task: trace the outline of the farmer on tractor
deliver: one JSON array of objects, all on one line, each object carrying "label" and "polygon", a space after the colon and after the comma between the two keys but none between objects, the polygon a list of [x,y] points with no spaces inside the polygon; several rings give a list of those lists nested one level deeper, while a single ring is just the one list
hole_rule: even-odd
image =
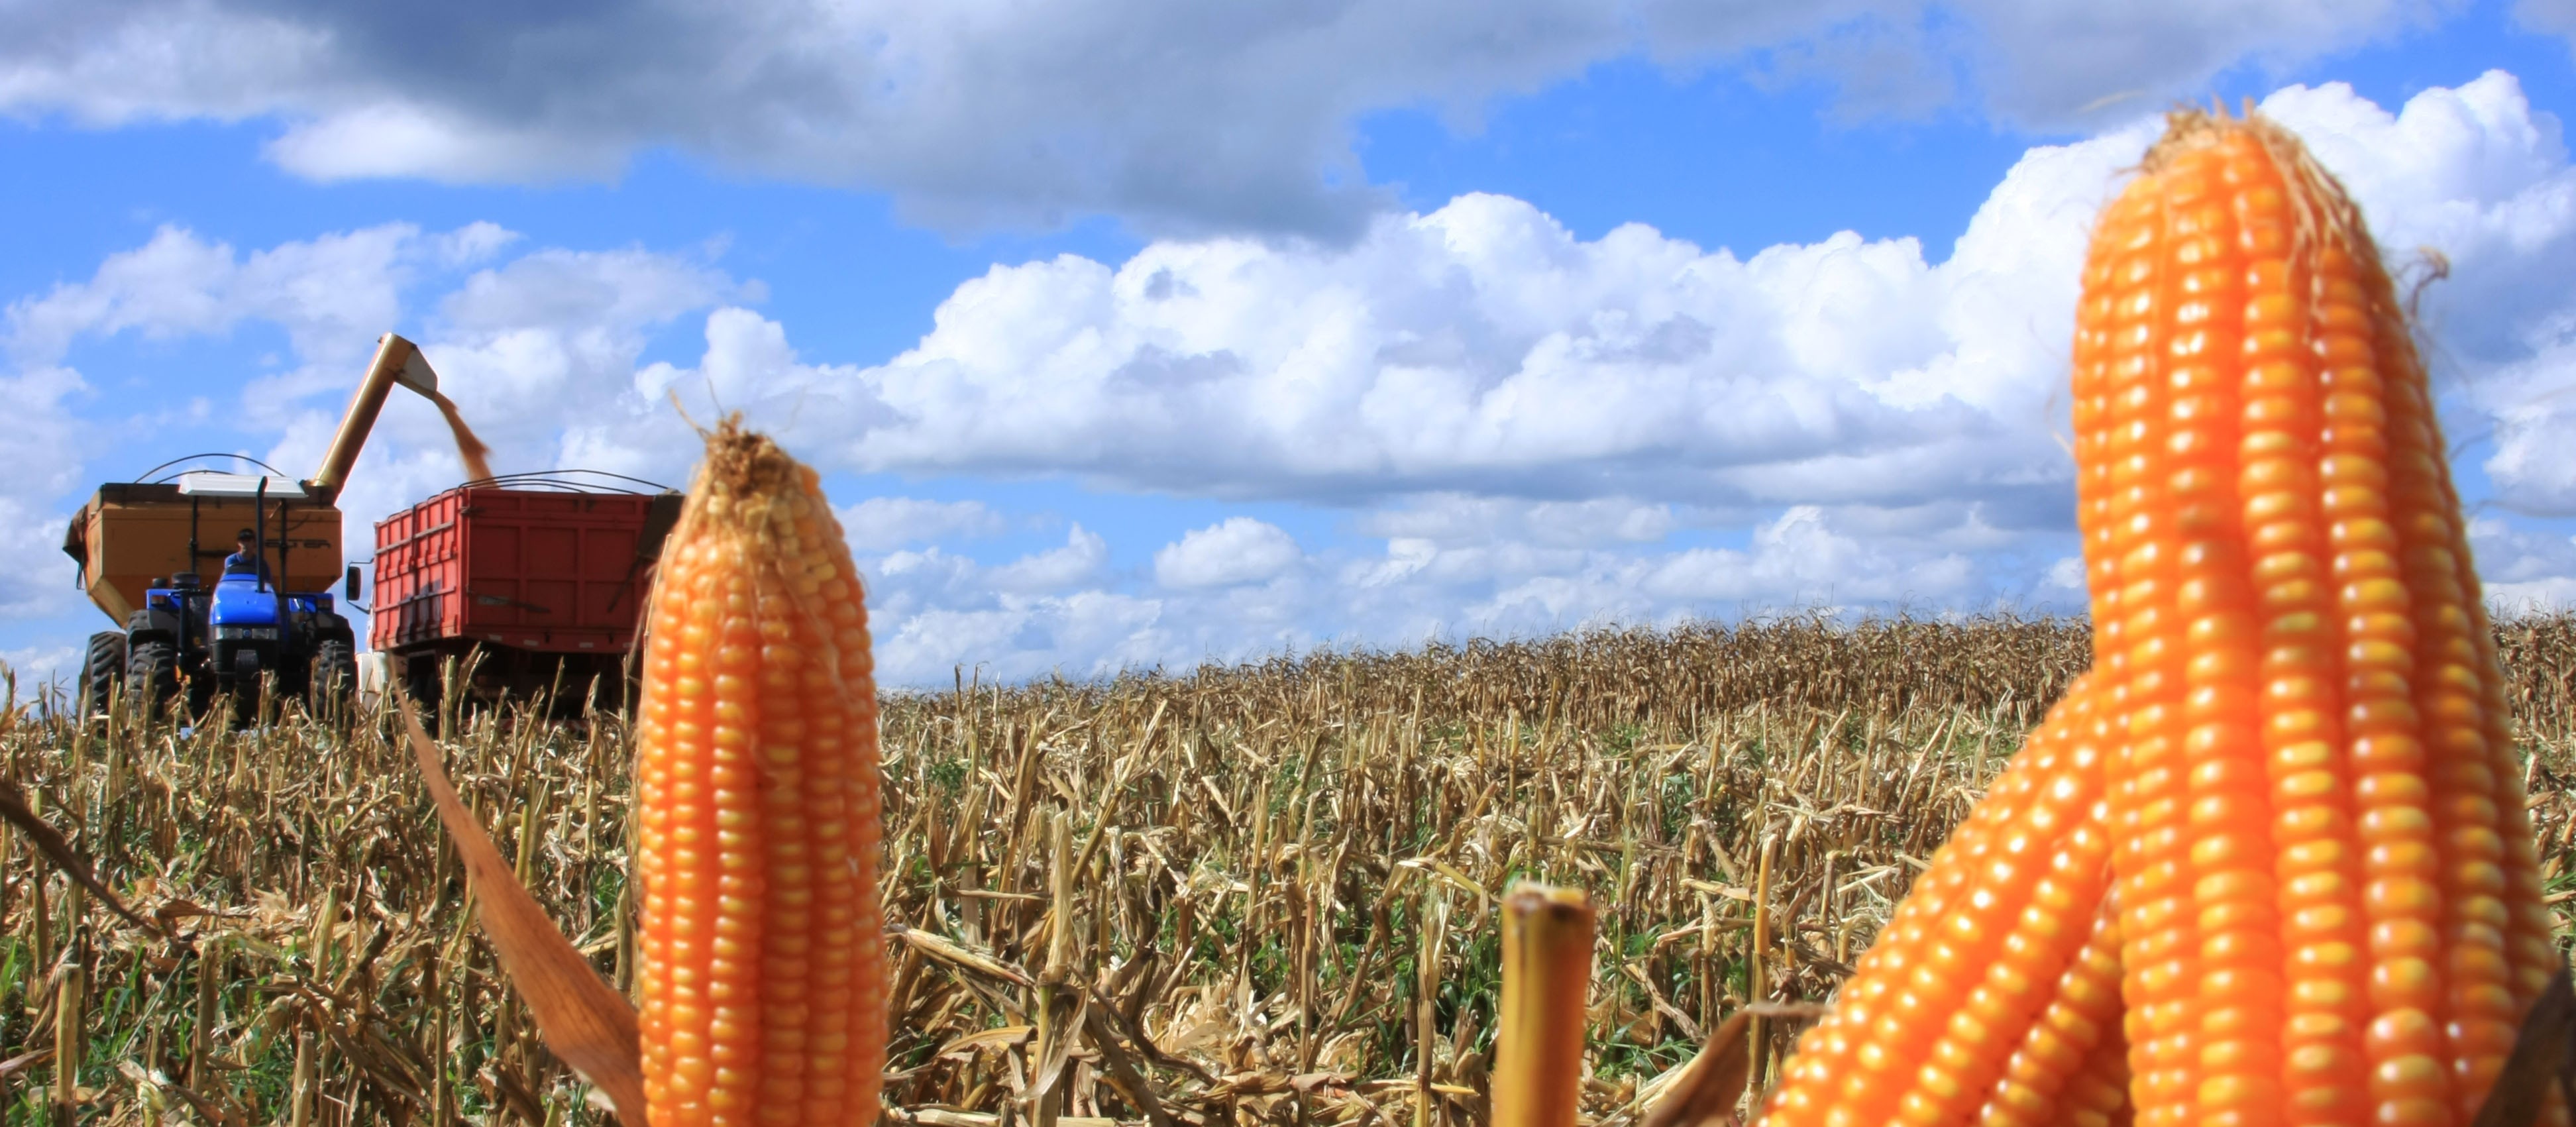
[{"label": "farmer on tractor", "polygon": [[259,550],[257,533],[251,528],[242,528],[236,538],[237,551],[225,559],[223,573],[227,575],[255,575],[267,577],[268,571]]}]

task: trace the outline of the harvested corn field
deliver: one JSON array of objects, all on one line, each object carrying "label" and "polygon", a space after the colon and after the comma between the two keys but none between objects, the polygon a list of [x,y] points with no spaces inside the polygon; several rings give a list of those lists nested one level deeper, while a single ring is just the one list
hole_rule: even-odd
[{"label": "harvested corn field", "polygon": [[[1620,1123],[1747,998],[1820,1000],[1835,988],[1931,851],[2086,659],[2081,622],[1994,620],[1833,625],[1808,621],[1296,659],[1175,676],[889,695],[883,709],[892,1041],[884,1097],[898,1117],[949,1127],[988,1123],[1047,1068],[1070,1070],[1064,1116],[1177,1123],[1483,1124],[1500,962],[1496,896],[1515,875],[1586,888],[1600,909],[1583,1114]],[[464,881],[388,714],[329,724],[294,714],[237,732],[131,723],[83,729],[19,703],[0,738],[11,776],[148,927],[80,892],[13,830],[0,906],[0,1091],[11,1123],[47,1122],[59,1097],[99,1123],[599,1123],[607,1117],[545,1052],[467,913]],[[638,962],[628,872],[631,746],[615,717],[564,727],[453,712],[435,719],[455,782],[566,932],[619,987],[632,990]],[[2533,782],[2545,873],[2563,896],[2576,816],[2576,615],[2511,620],[2496,632]],[[1039,990],[1069,994],[1058,1059],[1033,1054]],[[1773,1070],[1795,1031],[1771,1023],[1760,1067]]]}]

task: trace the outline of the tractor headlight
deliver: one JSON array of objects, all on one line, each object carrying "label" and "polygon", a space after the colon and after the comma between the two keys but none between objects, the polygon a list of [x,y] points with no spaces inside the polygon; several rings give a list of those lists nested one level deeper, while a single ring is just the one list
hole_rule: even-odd
[{"label": "tractor headlight", "polygon": [[213,635],[216,640],[274,640],[278,638],[278,629],[273,626],[234,626],[218,625],[213,628]]}]

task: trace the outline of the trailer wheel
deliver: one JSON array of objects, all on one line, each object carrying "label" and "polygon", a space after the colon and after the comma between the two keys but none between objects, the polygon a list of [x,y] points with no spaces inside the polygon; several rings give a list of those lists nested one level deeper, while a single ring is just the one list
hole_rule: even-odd
[{"label": "trailer wheel", "polygon": [[124,678],[128,660],[126,634],[116,631],[95,633],[90,637],[80,677],[81,709],[84,717],[104,714],[111,706],[116,687]]},{"label": "trailer wheel", "polygon": [[309,699],[317,709],[326,706],[338,706],[349,700],[357,683],[356,659],[353,646],[349,642],[333,639],[318,643],[311,659],[307,684]]},{"label": "trailer wheel", "polygon": [[127,694],[129,701],[148,715],[157,710],[177,695],[179,689],[178,662],[175,647],[168,641],[148,640],[132,645],[126,667]]},{"label": "trailer wheel", "polygon": [[396,668],[395,676],[401,679],[404,693],[415,703],[426,723],[434,723],[443,699],[442,656],[432,651],[421,651],[392,658]]}]

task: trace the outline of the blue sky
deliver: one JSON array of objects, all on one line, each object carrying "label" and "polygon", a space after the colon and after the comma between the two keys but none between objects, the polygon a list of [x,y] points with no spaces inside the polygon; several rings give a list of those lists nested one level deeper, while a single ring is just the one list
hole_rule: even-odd
[{"label": "blue sky", "polygon": [[[501,7],[426,27],[329,5],[198,3],[0,8],[0,286],[0,403],[13,417],[0,515],[0,660],[42,677],[106,621],[74,593],[60,525],[91,488],[192,450],[235,450],[307,474],[377,332],[419,339],[505,471],[583,465],[679,481],[690,443],[662,395],[741,408],[822,468],[870,577],[886,672],[936,684],[959,662],[1011,677],[1237,659],[1323,644],[1379,644],[1812,607],[2074,609],[2062,391],[2075,262],[2087,221],[2174,99],[2262,100],[2350,180],[2387,246],[2442,248],[2457,270],[2426,304],[2460,477],[2478,511],[2479,560],[2499,600],[2576,603],[2576,456],[2548,437],[2576,429],[2576,181],[2560,126],[2576,99],[2576,5],[2568,2],[1848,3],[1769,12],[1676,3],[1064,4],[1014,8],[664,3],[589,5],[557,24]],[[347,497],[352,530],[461,476],[434,413],[408,399],[391,406]]]}]

